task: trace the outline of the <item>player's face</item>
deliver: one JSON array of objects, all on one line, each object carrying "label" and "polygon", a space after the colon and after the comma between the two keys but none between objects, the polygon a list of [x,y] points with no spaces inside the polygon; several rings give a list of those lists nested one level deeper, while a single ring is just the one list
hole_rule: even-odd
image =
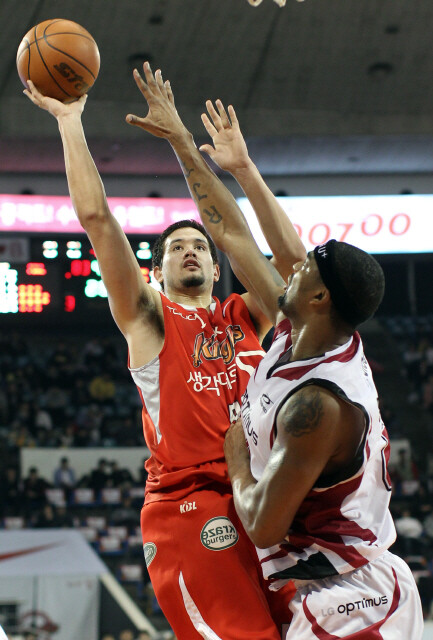
[{"label": "player's face", "polygon": [[294,265],[294,270],[288,280],[288,284],[285,293],[278,300],[279,306],[286,316],[291,317],[298,315],[303,306],[310,298],[312,293],[321,283],[320,276],[315,258],[313,252],[309,252],[305,260],[299,262]]},{"label": "player's face", "polygon": [[213,284],[218,278],[219,272],[218,266],[213,264],[208,241],[202,233],[194,228],[185,227],[175,231],[166,238],[161,273],[166,293],[169,289],[184,290],[198,289],[202,291],[207,289],[212,290]]}]

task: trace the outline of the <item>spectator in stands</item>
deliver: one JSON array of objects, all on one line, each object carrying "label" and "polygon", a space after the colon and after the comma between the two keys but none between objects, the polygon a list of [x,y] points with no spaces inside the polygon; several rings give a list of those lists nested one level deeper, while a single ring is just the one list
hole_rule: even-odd
[{"label": "spectator in stands", "polygon": [[418,468],[412,459],[410,451],[405,448],[398,449],[398,460],[390,465],[390,473],[394,487],[395,494],[400,495],[405,493],[411,493],[412,489],[408,492],[405,489],[405,483],[410,482],[417,481],[419,476]]},{"label": "spectator in stands", "polygon": [[86,382],[82,376],[74,377],[70,394],[70,399],[72,406],[78,407],[87,406],[90,402],[90,395],[87,386]]},{"label": "spectator in stands", "polygon": [[69,466],[69,459],[66,457],[62,457],[60,461],[60,465],[55,469],[53,476],[54,486],[58,488],[62,488],[68,490],[76,486],[76,475],[74,469]]},{"label": "spectator in stands", "polygon": [[[103,408],[95,403],[86,406],[82,407],[77,411],[76,420],[78,428],[76,435],[76,438],[79,443],[84,437],[86,441],[82,446],[100,446],[100,436],[101,426],[104,416]],[[81,433],[84,428],[85,434]]]},{"label": "spectator in stands", "polygon": [[433,511],[431,507],[430,506],[430,511],[426,517],[424,519],[422,523],[424,532],[428,539],[431,547],[433,544]]},{"label": "spectator in stands", "polygon": [[89,488],[93,488],[96,493],[109,485],[109,474],[107,464],[107,460],[104,458],[99,459],[97,468],[92,470],[89,479],[88,484]]},{"label": "spectator in stands", "polygon": [[48,361],[48,365],[53,365],[60,369],[60,370],[64,367],[70,363],[73,358],[71,351],[61,339],[57,343],[55,348]]},{"label": "spectator in stands", "polygon": [[56,505],[56,514],[57,526],[60,528],[72,528],[74,525],[74,520],[72,516],[68,511],[66,506],[62,505]]},{"label": "spectator in stands", "polygon": [[426,367],[426,372],[427,376],[433,374],[433,347],[432,340],[428,336],[425,341],[423,352],[423,359],[425,363]]},{"label": "spectator in stands", "polygon": [[45,479],[39,476],[39,470],[35,467],[31,467],[29,470],[29,475],[23,480],[23,499],[26,512],[29,514],[38,509],[42,508],[46,501],[45,491],[52,486]]},{"label": "spectator in stands", "polygon": [[116,460],[112,460],[110,463],[111,474],[110,472],[111,486],[116,487],[123,489],[133,486],[134,482],[133,476],[127,468],[123,467],[121,468]]},{"label": "spectator in stands", "polygon": [[56,468],[54,472],[53,477],[54,486],[64,490],[66,498],[69,500],[73,489],[75,488],[77,480],[76,479],[76,475],[74,469],[69,466],[69,459],[66,457],[62,457],[60,461],[60,465]]},{"label": "spectator in stands", "polygon": [[433,374],[429,374],[427,378],[423,383],[422,388],[422,404],[423,408],[432,413],[433,413]]},{"label": "spectator in stands", "polygon": [[140,525],[139,515],[136,508],[132,506],[132,499],[129,494],[123,493],[121,500],[121,505],[114,509],[111,515],[110,519],[114,526],[125,526],[131,530]]},{"label": "spectator in stands", "polygon": [[411,381],[417,383],[421,382],[420,366],[422,358],[421,354],[416,343],[412,340],[403,353],[403,360],[407,377]]},{"label": "spectator in stands", "polygon": [[17,420],[14,420],[10,425],[8,436],[8,445],[13,449],[19,450],[25,447],[35,447],[36,445],[35,439],[32,437],[28,429]]},{"label": "spectator in stands", "polygon": [[404,537],[409,538],[419,538],[423,535],[424,531],[422,523],[418,519],[414,517],[409,509],[404,509],[399,517],[395,520],[395,524],[398,534]]},{"label": "spectator in stands", "polygon": [[116,393],[116,387],[109,373],[107,372],[102,372],[91,379],[89,386],[89,392],[92,400],[100,404],[106,404],[113,405]]},{"label": "spectator in stands", "polygon": [[47,502],[43,507],[41,511],[37,514],[34,520],[33,526],[36,528],[57,528],[59,525],[56,516],[56,511],[54,506]]},{"label": "spectator in stands", "polygon": [[139,631],[137,636],[135,640],[151,640],[152,637],[148,631],[146,631],[142,630],[144,631]]},{"label": "spectator in stands", "polygon": [[124,629],[120,631],[118,640],[134,640],[135,635],[133,631],[134,630],[127,628],[129,629]]},{"label": "spectator in stands", "polygon": [[[5,385],[0,384],[0,425],[6,425],[8,421],[8,405],[9,407],[8,399],[5,388]],[[2,382],[2,377],[0,372],[0,382]]]},{"label": "spectator in stands", "polygon": [[84,348],[83,353],[83,362],[86,367],[92,372],[97,371],[101,371],[103,367],[104,357],[104,349],[99,338],[95,337],[87,341]]},{"label": "spectator in stands", "polygon": [[399,541],[398,541],[404,557],[414,554],[418,554],[422,551],[424,551],[424,544],[419,542],[424,534],[424,529],[420,520],[414,516],[409,509],[404,509],[399,517],[395,518],[395,525],[397,533],[399,537]]},{"label": "spectator in stands", "polygon": [[[142,436],[141,429],[137,427],[140,423],[141,408],[137,413],[137,417],[133,419],[129,416],[123,418],[120,427],[117,432],[116,440],[118,445],[126,447],[142,446]],[[137,394],[133,394],[135,395],[140,396]]]},{"label": "spectator in stands", "polygon": [[0,516],[3,517],[7,515],[16,515],[20,513],[23,501],[22,492],[20,488],[17,468],[11,465],[7,467],[0,480]]},{"label": "spectator in stands", "polygon": [[51,431],[53,427],[53,423],[52,418],[50,414],[47,410],[43,408],[36,402],[33,407],[34,415],[34,425],[37,431],[40,429],[44,429],[47,431]]},{"label": "spectator in stands", "polygon": [[69,406],[69,399],[67,391],[62,388],[60,379],[56,371],[56,376],[54,373],[49,385],[42,397],[41,404],[50,414],[55,425],[55,426],[64,424],[66,408]]},{"label": "spectator in stands", "polygon": [[65,430],[59,435],[58,444],[61,447],[65,448],[69,448],[77,446],[76,441],[76,426],[73,420],[70,420],[66,425]]},{"label": "spectator in stands", "polygon": [[147,480],[148,474],[147,470],[146,470],[145,466],[147,459],[148,458],[143,458],[142,466],[138,468],[138,482],[139,486],[145,486]]}]

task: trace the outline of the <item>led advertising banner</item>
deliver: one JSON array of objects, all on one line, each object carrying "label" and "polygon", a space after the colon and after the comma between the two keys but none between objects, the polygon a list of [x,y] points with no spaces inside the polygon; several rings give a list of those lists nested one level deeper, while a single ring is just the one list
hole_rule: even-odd
[{"label": "led advertising banner", "polygon": [[[307,250],[332,238],[350,243],[372,254],[427,253],[433,252],[433,195],[403,195],[398,196],[357,196],[278,198],[281,205],[293,223]],[[269,248],[264,238],[251,206],[245,197],[237,201],[247,218],[253,234],[263,253],[270,255]]]},{"label": "led advertising banner", "polygon": [[[348,242],[374,254],[425,253],[433,252],[433,195],[365,196],[287,197],[277,199],[290,218],[308,250],[330,238]],[[37,233],[84,233],[75,215],[69,196],[0,195],[0,232]],[[159,234],[170,224],[182,219],[200,219],[193,201],[187,198],[107,198],[111,210],[127,234]],[[269,254],[269,249],[247,199],[241,198],[237,201],[246,216],[257,242],[264,253]]]},{"label": "led advertising banner", "polygon": [[[65,196],[40,196],[0,195],[0,231],[46,233],[84,233],[82,228],[73,209],[70,198]],[[182,198],[114,198],[108,198],[109,208],[127,234],[160,234],[168,225],[183,219],[191,219],[200,220],[197,210],[192,199]]]}]

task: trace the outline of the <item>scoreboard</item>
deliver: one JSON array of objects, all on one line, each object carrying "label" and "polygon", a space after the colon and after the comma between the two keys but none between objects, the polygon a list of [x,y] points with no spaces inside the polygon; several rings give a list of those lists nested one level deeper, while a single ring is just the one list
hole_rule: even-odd
[{"label": "scoreboard", "polygon": [[[107,292],[101,278],[99,265],[87,236],[78,234],[74,236],[51,235],[24,237],[17,236],[1,243],[6,249],[0,257],[0,313],[3,318],[30,316],[34,319],[61,321],[70,315],[72,320],[95,321],[102,319],[108,312]],[[152,246],[157,236],[153,235],[131,237],[130,242],[139,264],[145,280],[157,288],[158,284],[153,282],[151,274]]]},{"label": "scoreboard", "polygon": [[[88,240],[77,218],[69,198],[65,196],[23,195],[0,194],[0,317],[3,324],[33,326],[52,325],[57,322],[73,324],[78,322],[99,323],[104,319],[111,320],[105,287],[101,279],[98,263]],[[152,246],[156,238],[169,225],[184,219],[200,220],[193,201],[187,198],[128,198],[108,197],[109,208],[128,237],[145,279],[158,288],[157,284],[152,282],[151,271]]]}]

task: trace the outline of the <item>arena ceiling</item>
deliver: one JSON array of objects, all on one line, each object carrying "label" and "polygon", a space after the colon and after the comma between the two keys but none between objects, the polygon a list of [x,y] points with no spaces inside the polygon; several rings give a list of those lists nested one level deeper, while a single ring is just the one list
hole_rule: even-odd
[{"label": "arena ceiling", "polygon": [[24,34],[36,23],[51,18],[68,18],[85,26],[97,41],[101,55],[100,77],[91,91],[84,116],[85,129],[99,169],[107,174],[174,175],[180,172],[169,145],[127,125],[123,120],[127,112],[145,113],[144,103],[132,79],[132,69],[147,58],[171,80],[179,112],[200,143],[203,133],[200,117],[206,98],[218,98],[234,104],[253,157],[264,175],[352,174],[381,173],[424,173],[433,171],[433,57],[431,53],[431,26],[433,22],[432,0],[288,0],[282,9],[269,0],[254,8],[245,0],[0,0],[0,80],[0,172],[63,172],[63,160],[55,120],[36,109],[23,95],[15,64],[16,49]]}]

